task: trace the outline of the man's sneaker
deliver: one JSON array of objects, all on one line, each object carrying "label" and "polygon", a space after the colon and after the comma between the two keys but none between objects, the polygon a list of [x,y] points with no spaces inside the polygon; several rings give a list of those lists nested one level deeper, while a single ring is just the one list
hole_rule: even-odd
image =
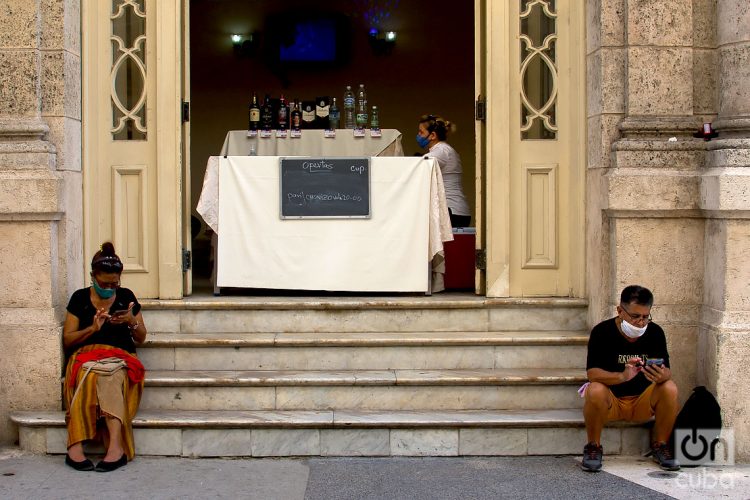
[{"label": "man's sneaker", "polygon": [[600,471],[602,466],[603,450],[602,446],[594,443],[589,443],[584,446],[583,458],[581,464],[583,470],[591,472],[596,472]]},{"label": "man's sneaker", "polygon": [[675,459],[673,454],[669,447],[666,443],[654,443],[651,448],[651,450],[647,456],[650,455],[654,461],[659,464],[662,469],[669,471],[675,471],[680,469],[679,462]]}]

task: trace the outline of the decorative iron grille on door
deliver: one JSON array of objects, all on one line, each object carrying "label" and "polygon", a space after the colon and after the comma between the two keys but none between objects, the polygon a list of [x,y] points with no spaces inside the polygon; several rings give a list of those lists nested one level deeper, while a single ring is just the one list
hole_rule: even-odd
[{"label": "decorative iron grille on door", "polygon": [[556,19],[557,17],[555,0],[521,0],[520,27],[521,59],[520,63],[521,95],[521,136],[523,140],[532,139],[556,139],[558,129],[556,121],[558,86],[558,74],[556,62],[555,46],[557,41]]},{"label": "decorative iron grille on door", "polygon": [[111,19],[112,64],[110,76],[113,125],[111,131],[114,140],[145,140],[147,132],[146,115],[146,101],[147,97],[146,86],[146,19],[145,0],[113,0]]}]

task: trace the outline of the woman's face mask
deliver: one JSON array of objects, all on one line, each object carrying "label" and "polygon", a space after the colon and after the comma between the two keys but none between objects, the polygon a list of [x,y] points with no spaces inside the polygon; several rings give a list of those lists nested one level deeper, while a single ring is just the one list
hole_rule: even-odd
[{"label": "woman's face mask", "polygon": [[417,142],[420,147],[424,149],[429,145],[430,140],[426,137],[423,136],[419,134],[417,134],[416,139]]},{"label": "woman's face mask", "polygon": [[100,298],[105,299],[109,299],[115,294],[116,290],[119,286],[119,279],[115,282],[104,282],[100,284],[98,279],[92,274],[92,285],[95,291]]}]

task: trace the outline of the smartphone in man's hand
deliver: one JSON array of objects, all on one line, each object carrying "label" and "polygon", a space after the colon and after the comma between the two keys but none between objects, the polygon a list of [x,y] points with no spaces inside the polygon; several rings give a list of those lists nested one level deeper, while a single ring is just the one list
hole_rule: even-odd
[{"label": "smartphone in man's hand", "polygon": [[664,359],[662,358],[651,358],[646,361],[645,366],[660,366],[660,367],[664,365]]}]

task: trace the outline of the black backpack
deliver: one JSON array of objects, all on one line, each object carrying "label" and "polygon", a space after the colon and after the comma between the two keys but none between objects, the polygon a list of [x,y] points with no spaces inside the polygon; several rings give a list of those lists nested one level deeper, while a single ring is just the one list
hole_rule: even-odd
[{"label": "black backpack", "polygon": [[[675,430],[683,430],[685,431],[700,430],[707,439],[712,440],[718,438],[721,432],[722,424],[721,408],[714,396],[703,386],[696,386],[678,414],[675,421],[674,427],[670,441],[674,449],[680,443],[675,443]],[[707,430],[711,431],[706,435]]]}]

